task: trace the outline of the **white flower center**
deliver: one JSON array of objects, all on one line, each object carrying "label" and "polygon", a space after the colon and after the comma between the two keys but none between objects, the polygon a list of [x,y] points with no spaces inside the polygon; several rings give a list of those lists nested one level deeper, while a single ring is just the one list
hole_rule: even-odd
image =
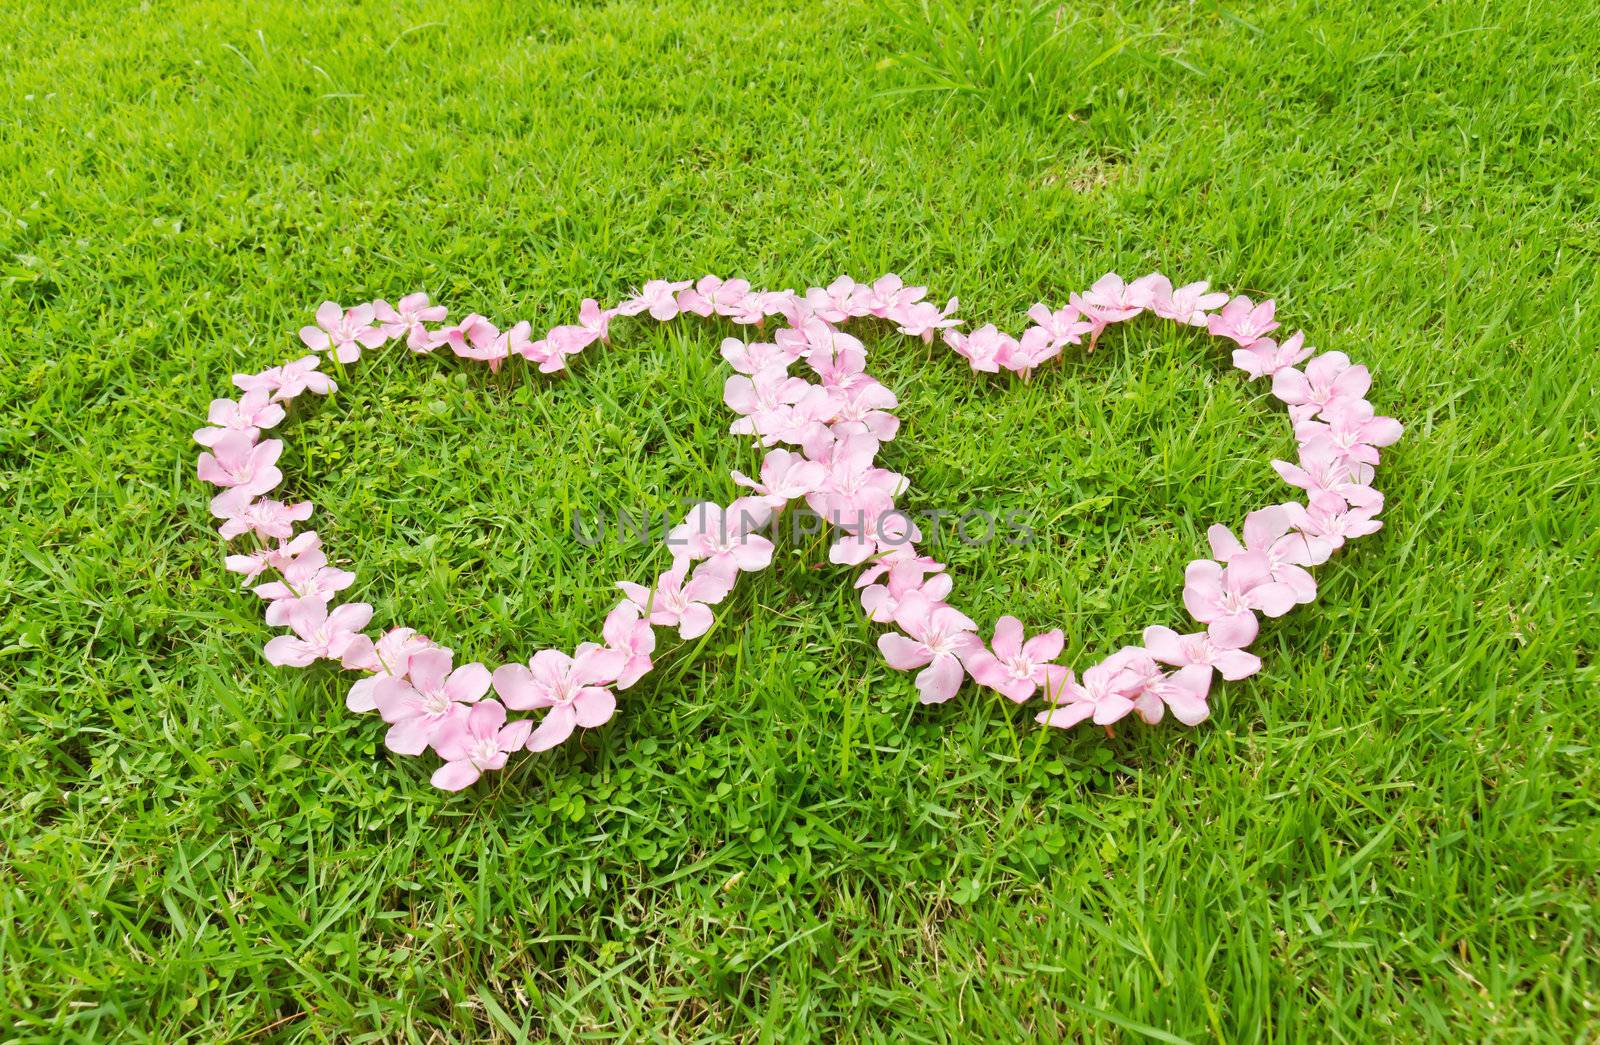
[{"label": "white flower center", "polygon": [[1022,653],[1011,657],[999,658],[1001,662],[1014,678],[1021,679],[1031,679],[1035,670],[1035,666],[1031,659]]},{"label": "white flower center", "polygon": [[493,737],[476,740],[468,749],[468,759],[480,768],[484,768],[499,754],[498,739]]},{"label": "white flower center", "polygon": [[564,675],[553,689],[553,696],[557,705],[563,706],[572,704],[583,687],[570,671]]}]

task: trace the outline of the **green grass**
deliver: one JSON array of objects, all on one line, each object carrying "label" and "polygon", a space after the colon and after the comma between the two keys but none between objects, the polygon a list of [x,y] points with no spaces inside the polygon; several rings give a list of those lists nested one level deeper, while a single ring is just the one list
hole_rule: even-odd
[{"label": "green grass", "polygon": [[[1144,3],[1077,12],[829,5],[360,5],[311,14],[290,3],[21,3],[0,11],[0,508],[0,1039],[17,1042],[626,1039],[1591,1042],[1600,1031],[1600,830],[1594,644],[1600,628],[1596,143],[1600,126],[1600,15],[1584,4]],[[1208,726],[1043,734],[1006,702],[976,695],[930,710],[876,657],[871,626],[815,540],[781,547],[779,568],[741,587],[707,642],[672,652],[606,728],[453,798],[430,790],[423,761],[389,758],[377,722],[344,713],[342,675],[266,666],[259,604],[223,571],[188,433],[232,372],[283,361],[315,303],[428,290],[455,310],[545,322],[652,277],[717,271],[777,288],[893,270],[962,299],[968,321],[1007,321],[1112,269],[1129,276],[1154,268],[1278,299],[1282,317],[1374,368],[1374,403],[1409,427],[1386,461],[1387,527],[1322,570],[1323,599],[1266,629],[1262,675],[1221,688]],[[726,471],[757,459],[724,433],[715,325],[633,326],[559,382],[391,354],[291,421],[287,471],[383,624],[405,621],[490,664],[595,636],[614,581],[659,567],[660,549],[579,546],[565,531],[572,506],[732,495]],[[1031,509],[1040,542],[950,550],[964,604],[986,625],[1007,608],[1066,628],[1076,664],[1181,616],[1179,581],[1207,526],[1283,496],[1265,460],[1291,446],[1283,415],[1204,339],[1144,325],[1023,385],[971,376],[950,353],[878,336],[874,366],[906,405],[886,463],[912,476],[914,505]]]}]

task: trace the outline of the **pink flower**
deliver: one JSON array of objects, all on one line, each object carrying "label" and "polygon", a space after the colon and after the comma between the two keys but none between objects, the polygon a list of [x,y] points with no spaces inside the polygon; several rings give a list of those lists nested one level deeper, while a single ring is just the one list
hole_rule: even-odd
[{"label": "pink flower", "polygon": [[1338,399],[1321,411],[1325,421],[1305,420],[1295,427],[1296,438],[1305,446],[1325,447],[1349,463],[1376,466],[1380,461],[1379,448],[1393,445],[1402,435],[1402,426],[1393,418],[1376,416],[1372,404],[1364,399]]},{"label": "pink flower", "polygon": [[580,303],[579,316],[579,326],[586,331],[596,335],[603,342],[609,341],[609,322],[618,313],[613,309],[601,309],[595,298],[583,298]]},{"label": "pink flower", "polygon": [[815,442],[838,413],[841,401],[836,394],[821,386],[808,384],[805,392],[796,402],[783,404],[758,413],[749,420],[764,447],[784,443],[805,447]]},{"label": "pink flower", "polygon": [[[872,566],[864,570],[856,582],[863,608],[871,620],[881,623],[892,623],[901,603],[914,591],[931,602],[940,602],[948,596],[954,584],[950,575],[943,572],[945,566],[929,557],[900,552],[883,556]],[[885,578],[887,583],[873,583]]]},{"label": "pink flower", "polygon": [[1144,646],[1153,659],[1168,665],[1181,668],[1198,666],[1217,670],[1224,679],[1237,680],[1256,673],[1261,667],[1261,658],[1242,649],[1218,646],[1205,631],[1181,634],[1163,626],[1152,626],[1145,629],[1143,636]]},{"label": "pink flower", "polygon": [[[859,565],[875,555],[902,556],[914,553],[914,545],[922,536],[906,513],[888,510],[873,519],[863,513],[853,516],[841,516],[831,520],[841,534],[828,550],[829,561],[838,565]],[[948,593],[948,587],[938,587],[940,593]]]},{"label": "pink flower", "polygon": [[248,584],[269,568],[281,572],[292,564],[298,556],[310,551],[320,549],[320,536],[314,531],[306,531],[290,540],[280,539],[276,547],[262,548],[246,554],[230,554],[225,557],[225,568],[231,572],[243,574],[243,584]]},{"label": "pink flower", "polygon": [[[258,444],[246,432],[230,432],[218,438],[210,451],[199,454],[197,472],[199,479],[225,489],[239,491],[235,497],[260,495],[276,487],[284,477],[275,464],[284,447],[280,440],[266,440]],[[224,505],[232,505],[235,501],[227,500]]]},{"label": "pink flower", "polygon": [[1161,721],[1167,708],[1171,709],[1175,718],[1187,725],[1194,726],[1205,720],[1209,714],[1207,699],[1212,673],[1211,668],[1204,666],[1188,666],[1171,673],[1158,674],[1147,682],[1134,699],[1134,709],[1146,723],[1153,725]]},{"label": "pink flower", "polygon": [[721,282],[707,293],[703,291],[717,315],[733,318],[745,315],[751,295],[751,286],[747,280],[735,278]]},{"label": "pink flower", "polygon": [[1069,295],[1069,302],[1091,325],[1091,338],[1088,350],[1092,352],[1099,337],[1107,326],[1133,318],[1144,309],[1145,291],[1141,288],[1137,289],[1126,285],[1120,276],[1113,272],[1102,277],[1087,291],[1080,295],[1076,293]]},{"label": "pink flower", "polygon": [[278,636],[266,643],[263,652],[266,659],[275,666],[305,667],[319,659],[340,659],[360,630],[365,627],[372,615],[372,607],[364,603],[345,603],[330,611],[325,603],[314,600],[300,600],[289,614],[288,625],[296,634],[292,636]]},{"label": "pink flower", "polygon": [[1311,419],[1338,398],[1362,398],[1371,386],[1370,371],[1364,366],[1352,365],[1344,352],[1333,351],[1320,354],[1310,360],[1303,371],[1291,368],[1280,369],[1273,375],[1272,394],[1288,405],[1291,418],[1297,423]]},{"label": "pink flower", "polygon": [[327,396],[338,389],[331,378],[319,372],[320,358],[310,354],[279,367],[273,367],[254,375],[236,374],[232,378],[235,386],[246,392],[265,390],[271,393],[274,402],[290,401],[306,391]]},{"label": "pink flower", "polygon": [[757,482],[737,470],[731,473],[735,483],[755,490],[769,507],[779,510],[790,501],[807,495],[818,489],[826,479],[827,471],[822,465],[807,459],[800,454],[781,449],[773,449],[764,456],[760,471],[761,481]]},{"label": "pink flower", "polygon": [[1000,362],[1002,366],[1019,373],[1027,381],[1034,369],[1060,354],[1062,346],[1052,339],[1044,327],[1034,326],[1025,330],[1022,338]]},{"label": "pink flower", "polygon": [[729,317],[735,324],[762,324],[767,317],[798,315],[803,309],[803,305],[790,290],[764,292],[753,292],[746,297],[730,312]]},{"label": "pink flower", "polygon": [[967,359],[974,371],[996,373],[1018,347],[1014,338],[1001,332],[992,324],[986,324],[968,334],[946,329],[942,339],[958,354]]},{"label": "pink flower", "polygon": [[356,574],[326,565],[326,555],[319,546],[303,552],[280,570],[283,580],[258,585],[254,590],[257,595],[270,602],[266,612],[266,623],[277,627],[286,623],[297,601],[314,600],[326,603],[336,594],[354,583]]},{"label": "pink flower", "polygon": [[426,650],[443,649],[427,637],[409,628],[392,628],[375,643],[365,634],[356,635],[342,655],[342,666],[348,669],[367,671],[374,673],[354,683],[347,694],[346,706],[349,711],[360,713],[376,710],[376,686],[385,679],[403,679],[409,674],[412,658]]},{"label": "pink flower", "polygon": [[519,749],[527,742],[532,723],[526,719],[505,725],[506,710],[497,700],[489,699],[477,703],[463,715],[455,715],[441,727],[433,741],[434,749],[446,763],[432,774],[431,783],[436,787],[450,792],[460,791],[478,780],[483,772],[501,770],[506,763],[508,754]]},{"label": "pink flower", "polygon": [[827,477],[817,491],[807,496],[807,503],[817,515],[849,533],[859,533],[878,523],[893,507],[894,498],[906,489],[907,483],[903,476],[875,465],[875,459],[880,443],[869,435],[851,435],[840,439],[834,444],[824,464],[828,471]]},{"label": "pink flower", "polygon": [[806,292],[805,300],[813,315],[829,323],[840,323],[853,316],[867,315],[866,301],[871,294],[871,288],[857,283],[850,276],[840,276],[825,288],[811,288]]},{"label": "pink flower", "polygon": [[565,369],[567,357],[578,353],[587,343],[582,335],[573,337],[558,335],[557,331],[577,329],[573,328],[555,328],[543,339],[536,341],[531,340],[531,326],[525,322],[520,322],[500,337],[507,347],[508,355],[518,355],[537,365],[541,373],[554,373]]},{"label": "pink flower", "polygon": [[228,540],[247,532],[252,532],[262,539],[287,539],[293,536],[293,523],[306,521],[313,512],[312,502],[304,501],[289,505],[277,500],[254,500],[255,495],[237,487],[218,496],[211,501],[211,511],[216,517],[224,520],[218,529],[219,535]]},{"label": "pink flower", "polygon": [[739,498],[725,508],[711,502],[704,502],[691,509],[687,520],[669,532],[666,542],[676,558],[691,561],[705,560],[713,569],[752,572],[766,568],[771,562],[773,547],[771,541],[755,532],[769,520],[771,507],[761,498]]},{"label": "pink flower", "polygon": [[[1028,310],[1028,315],[1048,339],[1050,344],[1058,349],[1067,344],[1081,345],[1083,335],[1092,332],[1094,324],[1083,320],[1078,310],[1070,305],[1054,312],[1042,303],[1037,303]],[[1023,340],[1027,341],[1029,331],[1025,332]]]},{"label": "pink flower", "polygon": [[303,327],[298,334],[306,346],[316,352],[332,351],[339,362],[347,364],[358,360],[363,348],[377,348],[384,344],[387,337],[382,329],[373,325],[376,317],[374,306],[370,304],[359,305],[345,311],[335,302],[325,301],[316,312],[317,325]]},{"label": "pink flower", "polygon": [[1235,367],[1244,371],[1251,380],[1263,377],[1275,377],[1281,371],[1297,365],[1311,355],[1314,349],[1304,345],[1304,333],[1298,331],[1279,344],[1268,338],[1260,339],[1248,347],[1234,350],[1232,360]]},{"label": "pink flower", "polygon": [[1208,282],[1196,282],[1174,290],[1169,279],[1159,273],[1143,278],[1148,281],[1149,307],[1155,315],[1186,325],[1206,328],[1209,319],[1208,312],[1225,304],[1229,300],[1226,293],[1208,293]]},{"label": "pink flower", "polygon": [[977,648],[965,657],[965,664],[973,679],[981,685],[995,690],[1014,702],[1021,703],[1032,697],[1037,688],[1043,686],[1047,695],[1061,692],[1070,673],[1066,667],[1050,663],[1062,652],[1064,637],[1060,629],[1043,632],[1026,641],[1022,623],[1014,616],[999,617],[990,649]]},{"label": "pink flower", "polygon": [[618,315],[633,316],[648,311],[652,317],[659,321],[668,321],[678,315],[680,308],[675,296],[690,285],[690,281],[675,281],[653,280],[646,283],[638,296],[620,304],[615,311]]},{"label": "pink flower", "polygon": [[1377,508],[1351,508],[1341,495],[1313,490],[1306,505],[1291,501],[1282,506],[1289,515],[1292,523],[1306,538],[1311,564],[1316,565],[1324,562],[1348,540],[1374,533],[1382,527],[1382,522],[1374,518]]},{"label": "pink flower", "polygon": [[1207,530],[1213,557],[1226,565],[1248,554],[1262,556],[1271,580],[1288,585],[1298,603],[1307,603],[1315,599],[1317,589],[1314,579],[1304,567],[1312,564],[1312,556],[1304,535],[1292,531],[1292,516],[1280,506],[1272,506],[1248,514],[1243,528],[1244,544],[1240,543],[1225,526],[1214,525]]},{"label": "pink flower", "polygon": [[686,582],[685,577],[689,575],[687,563],[677,562],[672,569],[660,575],[654,589],[627,582],[618,582],[618,586],[653,625],[678,628],[680,637],[685,640],[697,638],[711,628],[714,618],[709,606],[722,602],[730,592],[737,574],[723,565],[702,564]]},{"label": "pink flower", "polygon": [[896,622],[907,634],[892,632],[879,636],[878,646],[890,666],[898,670],[924,669],[915,677],[921,703],[942,703],[955,695],[965,675],[961,660],[982,647],[974,622],[949,605],[912,593],[901,602],[896,612]]},{"label": "pink flower", "polygon": [[490,672],[480,663],[468,663],[452,670],[452,653],[448,650],[435,647],[417,652],[410,659],[406,676],[393,675],[377,681],[371,693],[381,717],[391,726],[385,737],[385,745],[396,754],[420,755],[453,717],[464,714],[464,705],[475,703],[488,691],[491,680]]},{"label": "pink flower", "polygon": [[709,317],[714,314],[730,316],[739,314],[750,291],[750,283],[741,279],[724,281],[719,277],[708,274],[696,282],[694,286],[682,291],[677,298],[679,309],[683,312]]},{"label": "pink flower", "polygon": [[810,350],[804,354],[808,364],[819,376],[822,387],[841,395],[874,380],[865,374],[866,355],[862,342],[850,335],[834,331],[822,324],[814,323],[806,325]]},{"label": "pink flower", "polygon": [[240,400],[218,399],[213,400],[208,411],[208,422],[212,427],[197,429],[194,434],[195,442],[210,448],[224,435],[230,432],[240,432],[250,435],[253,441],[260,429],[275,427],[285,416],[285,410],[281,405],[270,401],[269,394],[264,388],[244,394]]},{"label": "pink flower", "polygon": [[580,340],[561,338],[551,335],[538,341],[531,340],[531,323],[522,320],[499,335],[486,352],[492,371],[498,367],[498,361],[494,358],[503,347],[507,359],[512,355],[520,356],[538,365],[540,373],[552,373],[565,369],[567,357],[580,351],[584,343]]},{"label": "pink flower", "polygon": [[564,357],[576,354],[596,341],[606,341],[609,336],[609,322],[616,313],[612,310],[601,310],[596,299],[586,298],[581,301],[578,324],[558,326],[550,330],[546,339],[549,347],[545,359],[536,361],[541,362],[541,372],[552,372],[564,366]]},{"label": "pink flower", "polygon": [[397,339],[403,335],[407,336],[407,345],[412,351],[422,353],[431,352],[436,345],[433,336],[423,324],[441,322],[448,316],[445,306],[430,306],[428,294],[419,292],[401,298],[395,307],[380,299],[373,302],[375,316],[385,337],[389,339]]},{"label": "pink flower", "polygon": [[751,376],[736,374],[727,378],[724,387],[724,403],[741,418],[730,426],[729,433],[737,435],[756,434],[758,421],[773,415],[783,406],[798,403],[814,386],[800,378],[790,376],[786,370],[774,365],[766,368]]},{"label": "pink flower", "polygon": [[729,337],[722,342],[720,353],[726,362],[741,374],[752,375],[774,368],[779,372],[786,373],[789,366],[799,358],[800,346],[788,347],[783,345],[754,342],[747,344],[738,338]]},{"label": "pink flower", "polygon": [[1092,313],[1098,313],[1109,322],[1120,322],[1135,317],[1143,310],[1148,299],[1148,292],[1138,280],[1132,285],[1127,285],[1117,273],[1113,272],[1105,275],[1095,282],[1089,290],[1080,295],[1069,295],[1072,304],[1081,313],[1092,318]]},{"label": "pink flower", "polygon": [[1319,491],[1336,495],[1352,506],[1380,511],[1384,496],[1370,485],[1374,474],[1371,465],[1351,461],[1329,441],[1317,441],[1300,447],[1300,464],[1294,465],[1275,459],[1270,463],[1287,483],[1310,493]]},{"label": "pink flower", "polygon": [[[442,328],[434,333],[435,344],[448,346],[459,357],[487,362],[494,371],[510,356],[510,336],[503,336],[497,327],[483,316],[473,313],[463,318],[458,324]],[[525,326],[522,331],[525,338],[527,331]]]},{"label": "pink flower", "polygon": [[904,312],[920,301],[927,294],[926,286],[906,286],[898,275],[890,273],[879,278],[865,292],[858,295],[859,303],[873,316],[887,319]]},{"label": "pink flower", "polygon": [[1269,299],[1258,305],[1253,304],[1249,298],[1241,295],[1234,298],[1224,305],[1220,313],[1207,317],[1207,330],[1215,336],[1232,338],[1241,348],[1250,348],[1280,325],[1275,321],[1275,302]]},{"label": "pink flower", "polygon": [[1271,580],[1264,555],[1244,554],[1227,567],[1210,560],[1191,561],[1185,573],[1184,604],[1195,620],[1209,625],[1208,634],[1217,645],[1230,648],[1243,648],[1255,639],[1258,628],[1256,610],[1273,617],[1281,616],[1295,605],[1294,593],[1288,586]]},{"label": "pink flower", "polygon": [[493,677],[494,687],[508,707],[517,709],[550,708],[527,742],[528,750],[537,752],[553,748],[567,739],[576,727],[594,728],[611,719],[616,707],[615,697],[606,686],[618,679],[628,659],[626,654],[591,643],[580,644],[572,658],[556,650],[544,650],[534,655],[527,667],[513,664],[497,669]]},{"label": "pink flower", "polygon": [[1068,670],[1058,689],[1047,698],[1057,706],[1036,716],[1036,722],[1058,728],[1070,728],[1087,719],[1098,725],[1109,726],[1134,710],[1136,700],[1157,670],[1144,650],[1138,647],[1125,647],[1085,671],[1081,683]]},{"label": "pink flower", "polygon": [[798,443],[801,452],[809,459],[827,467],[833,453],[833,448],[844,439],[846,435],[857,435],[877,441],[870,433],[852,432],[841,434],[835,432],[832,426],[824,424],[809,429]]},{"label": "pink flower", "polygon": [[837,435],[868,434],[882,442],[892,441],[899,429],[900,421],[891,411],[898,406],[898,399],[891,390],[869,377],[835,400],[837,407],[832,426]]},{"label": "pink flower", "polygon": [[943,330],[960,325],[962,321],[953,317],[952,313],[959,307],[959,300],[953,296],[942,310],[931,302],[918,302],[897,310],[898,314],[888,317],[899,323],[898,332],[910,336],[921,337],[926,343],[931,343],[935,331]]},{"label": "pink flower", "polygon": [[649,623],[641,619],[641,610],[632,601],[624,601],[616,606],[606,618],[602,631],[607,647],[624,655],[625,661],[618,674],[616,688],[623,691],[652,669],[651,655],[656,647],[656,635]]}]

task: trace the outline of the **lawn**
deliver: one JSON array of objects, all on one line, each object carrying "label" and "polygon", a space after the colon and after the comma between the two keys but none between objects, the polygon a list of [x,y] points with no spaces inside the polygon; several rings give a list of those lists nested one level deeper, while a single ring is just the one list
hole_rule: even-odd
[{"label": "lawn", "polygon": [[[946,1040],[1591,1042],[1600,1032],[1600,686],[1600,320],[1600,9],[1581,3],[1170,2],[968,12],[910,4],[352,4],[314,13],[290,2],[17,3],[0,10],[0,508],[0,1038],[7,1041]],[[1264,672],[1216,691],[1208,724],[1057,732],[985,690],[933,708],[879,658],[870,625],[820,537],[779,544],[779,566],[739,587],[707,641],[674,646],[608,725],[453,796],[428,787],[429,764],[388,755],[381,723],[343,710],[347,674],[269,667],[259,602],[225,571],[189,436],[231,375],[291,359],[315,304],[427,291],[453,310],[548,325],[656,277],[741,276],[776,289],[895,271],[1014,331],[1031,302],[1153,269],[1278,301],[1280,319],[1373,368],[1372,402],[1408,426],[1380,472],[1387,525],[1320,571],[1321,598],[1263,632]],[[289,430],[288,492],[319,503],[318,529],[383,626],[404,622],[491,666],[596,636],[617,578],[645,579],[667,560],[663,547],[573,540],[571,510],[733,497],[729,468],[754,471],[758,452],[727,435],[715,323],[631,324],[561,380],[391,351],[356,366]],[[904,427],[883,462],[911,477],[914,507],[1027,511],[1038,541],[940,548],[984,631],[1004,611],[1067,630],[1067,661],[1082,667],[1155,623],[1182,624],[1182,564],[1206,552],[1204,528],[1286,496],[1266,461],[1294,448],[1280,409],[1206,338],[1139,325],[1022,382],[974,375],[951,352],[880,332],[871,368],[902,399]]]}]

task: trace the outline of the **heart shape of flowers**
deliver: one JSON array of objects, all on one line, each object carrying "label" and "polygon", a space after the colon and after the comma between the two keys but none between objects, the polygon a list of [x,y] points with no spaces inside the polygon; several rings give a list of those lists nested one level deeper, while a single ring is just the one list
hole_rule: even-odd
[{"label": "heart shape of flowers", "polygon": [[[240,398],[213,400],[199,441],[198,477],[221,489],[209,505],[224,539],[252,538],[252,548],[226,556],[226,567],[256,586],[270,625],[289,628],[262,651],[274,666],[305,667],[325,659],[362,674],[345,699],[351,712],[377,712],[389,726],[384,743],[395,754],[439,756],[432,783],[451,792],[465,788],[521,750],[545,751],[615,715],[616,697],[651,670],[660,627],[688,641],[704,634],[741,575],[770,566],[774,546],[759,532],[774,515],[799,499],[836,528],[830,561],[863,568],[855,584],[868,619],[895,628],[879,636],[878,647],[892,668],[913,672],[922,703],[949,701],[967,678],[1017,703],[1042,698],[1038,722],[1063,729],[1088,720],[1108,728],[1131,714],[1153,725],[1167,713],[1189,726],[1206,720],[1212,678],[1240,679],[1260,670],[1260,658],[1248,652],[1262,616],[1277,617],[1317,596],[1309,567],[1323,563],[1347,540],[1377,531],[1384,497],[1371,485],[1381,449],[1398,441],[1402,427],[1366,401],[1371,374],[1338,351],[1314,355],[1301,332],[1276,341],[1275,303],[1212,292],[1206,282],[1177,287],[1158,272],[1127,283],[1112,272],[1058,309],[1035,304],[1020,338],[987,325],[963,334],[953,297],[942,309],[892,273],[866,285],[845,277],[801,293],[756,291],[744,280],[649,281],[638,294],[609,309],[585,298],[576,319],[535,339],[527,321],[503,330],[476,313],[453,324],[423,293],[346,308],[325,301],[299,336],[312,353],[258,373],[233,375]],[[724,402],[737,416],[729,431],[768,448],[757,478],[731,473],[750,493],[727,504],[700,503],[666,536],[674,561],[651,585],[619,581],[622,597],[605,616],[600,640],[498,668],[454,663],[452,651],[406,627],[369,636],[370,604],[333,601],[356,577],[329,564],[317,532],[296,528],[313,514],[311,502],[288,504],[268,496],[282,481],[280,440],[261,436],[285,420],[287,406],[306,393],[329,395],[337,386],[320,368],[323,354],[345,364],[395,341],[422,355],[444,348],[495,369],[518,357],[549,375],[596,342],[607,342],[619,316],[669,321],[683,315],[713,316],[760,330],[777,319],[770,341],[725,339],[720,353],[736,373],[725,381]],[[1208,530],[1211,558],[1188,563],[1183,603],[1200,628],[1184,633],[1159,625],[1078,675],[1056,661],[1065,646],[1060,628],[1029,635],[1016,616],[1001,616],[986,643],[973,620],[947,601],[954,583],[942,564],[917,551],[917,527],[894,507],[908,481],[876,463],[879,450],[899,429],[896,395],[866,372],[866,347],[843,328],[873,318],[908,336],[942,340],[979,372],[1030,375],[1074,345],[1093,350],[1105,329],[1143,314],[1203,330],[1234,342],[1233,364],[1287,405],[1298,444],[1298,462],[1271,461],[1280,476],[1304,497],[1249,513],[1238,536],[1220,524]],[[540,718],[507,722],[507,710],[544,712]]]}]

